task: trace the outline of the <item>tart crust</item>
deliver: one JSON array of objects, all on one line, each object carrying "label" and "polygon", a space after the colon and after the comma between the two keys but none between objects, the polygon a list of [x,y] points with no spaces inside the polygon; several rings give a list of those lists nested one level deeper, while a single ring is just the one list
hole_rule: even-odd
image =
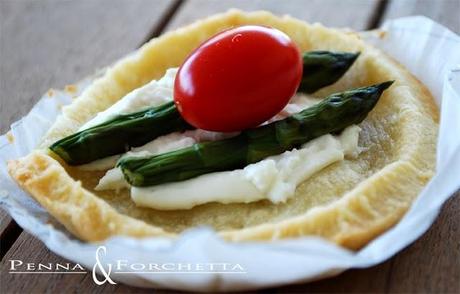
[{"label": "tart crust", "polygon": [[[80,239],[88,241],[100,241],[116,235],[126,235],[136,237],[158,236],[175,237],[182,230],[199,225],[211,225],[224,238],[232,241],[267,240],[313,235],[320,236],[351,249],[359,248],[395,224],[399,220],[434,173],[439,112],[433,98],[425,86],[399,64],[385,54],[362,41],[357,34],[306,23],[288,16],[278,17],[266,12],[247,13],[235,10],[213,16],[151,40],[134,53],[122,59],[109,69],[68,106],[63,108],[63,112],[45,136],[39,148],[27,156],[8,162],[9,174],[63,225]],[[255,24],[271,26],[284,31],[304,50],[323,50],[360,51],[361,55],[353,66],[339,82],[316,93],[319,98],[336,91],[391,80],[397,81],[384,94],[375,108],[361,125],[360,145],[364,150],[357,159],[348,159],[330,166],[318,173],[298,187],[295,197],[284,204],[276,205],[263,201],[257,203],[226,205],[214,203],[183,211],[166,212],[136,207],[129,199],[129,191],[96,193],[94,187],[101,174],[81,171],[67,165],[45,148],[57,140],[73,133],[87,121],[132,90],[154,79],[160,78],[168,68],[179,66],[191,51],[214,34],[227,28],[244,24]]]}]

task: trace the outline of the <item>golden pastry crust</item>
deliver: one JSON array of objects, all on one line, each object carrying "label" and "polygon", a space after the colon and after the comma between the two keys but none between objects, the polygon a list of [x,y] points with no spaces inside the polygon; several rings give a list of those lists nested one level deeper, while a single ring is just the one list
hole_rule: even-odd
[{"label": "golden pastry crust", "polygon": [[[70,105],[63,108],[63,113],[46,135],[39,149],[25,157],[8,163],[11,176],[70,231],[83,240],[98,241],[115,235],[144,236],[175,236],[182,230],[202,224],[212,226],[226,239],[235,241],[252,240],[269,240],[309,235],[318,235],[350,248],[359,248],[395,224],[403,215],[434,172],[438,114],[438,110],[433,98],[425,87],[399,64],[378,50],[360,40],[358,35],[308,24],[290,17],[278,17],[266,12],[245,13],[233,10],[195,23],[152,40],[133,54],[119,61]],[[85,172],[68,166],[44,150],[53,142],[76,131],[81,125],[134,89],[163,75],[167,68],[179,66],[187,55],[202,42],[223,29],[244,24],[257,24],[275,27],[285,32],[304,50],[328,50],[361,51],[360,58],[339,82],[316,93],[319,97],[348,88],[368,85],[387,80],[396,80],[395,84],[385,92],[378,104],[361,125],[360,145],[364,150],[357,159],[348,159],[330,166],[318,173],[298,187],[295,197],[283,204],[275,205],[265,201],[247,204],[223,204],[211,203],[183,211],[162,211],[136,207],[129,198],[129,192],[95,192],[93,188],[102,174],[95,172]]]}]

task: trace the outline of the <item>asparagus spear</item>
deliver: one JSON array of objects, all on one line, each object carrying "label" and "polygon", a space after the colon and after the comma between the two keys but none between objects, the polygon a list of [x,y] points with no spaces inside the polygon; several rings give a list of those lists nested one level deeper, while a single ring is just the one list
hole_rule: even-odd
[{"label": "asparagus spear", "polygon": [[[94,127],[75,133],[56,142],[49,147],[70,165],[78,165],[88,163],[101,158],[125,152],[131,148],[141,146],[158,137],[173,132],[181,131],[194,128],[182,119],[173,102],[169,102],[163,105],[127,115],[122,115]],[[340,78],[347,69],[352,65],[358,54],[338,52],[314,51],[303,54],[304,72],[300,91],[311,92],[322,87],[333,83]]]},{"label": "asparagus spear", "polygon": [[358,57],[360,53],[335,52],[325,51],[312,51],[304,53],[303,58],[303,77],[298,90],[299,92],[312,93],[326,86],[333,84],[344,75]]},{"label": "asparagus spear", "polygon": [[140,158],[130,157],[122,158],[117,165],[121,168],[126,180],[133,186],[148,186],[171,182],[184,180],[204,174],[214,172],[242,168],[247,165],[261,160],[269,156],[278,154],[296,148],[309,141],[324,134],[340,131],[352,124],[360,123],[374,107],[384,90],[388,88],[393,82],[389,81],[383,83],[351,90],[331,95],[319,103],[287,118],[256,128],[243,131],[238,136],[223,140],[196,144],[190,147],[154,156]]},{"label": "asparagus spear", "polygon": [[143,145],[155,138],[169,133],[194,128],[183,120],[173,101],[146,110],[124,115],[120,115],[108,121],[101,124],[76,133],[62,139],[51,145],[50,149],[64,159],[68,164],[73,165],[83,164],[108,156],[123,153],[127,151],[132,147]]}]

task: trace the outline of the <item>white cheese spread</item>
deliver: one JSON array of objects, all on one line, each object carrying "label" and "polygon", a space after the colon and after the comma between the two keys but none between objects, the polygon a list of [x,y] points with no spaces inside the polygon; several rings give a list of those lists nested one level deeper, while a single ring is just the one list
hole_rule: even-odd
[{"label": "white cheese spread", "polygon": [[134,90],[129,93],[106,110],[99,113],[92,119],[83,125],[79,130],[80,131],[94,126],[109,120],[118,115],[131,113],[160,105],[173,100],[173,93],[174,81],[178,68],[172,68],[167,70],[164,76],[159,80],[154,80],[143,86]]},{"label": "white cheese spread", "polygon": [[114,167],[121,156],[122,155],[115,155],[111,156],[96,160],[89,163],[77,166],[78,169],[88,171],[102,171],[110,169]]}]

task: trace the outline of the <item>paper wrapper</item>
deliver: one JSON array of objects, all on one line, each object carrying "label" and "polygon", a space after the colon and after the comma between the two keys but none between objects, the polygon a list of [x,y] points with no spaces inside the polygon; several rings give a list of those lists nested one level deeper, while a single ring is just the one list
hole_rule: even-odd
[{"label": "paper wrapper", "polygon": [[[115,281],[137,286],[205,291],[252,289],[292,283],[305,282],[335,275],[349,268],[360,268],[372,266],[386,260],[422,235],[434,221],[442,205],[460,187],[460,38],[449,30],[425,17],[409,17],[387,22],[380,31],[363,32],[362,36],[403,64],[431,90],[442,110],[437,156],[437,170],[436,174],[401,221],[394,227],[357,252],[347,250],[319,238],[309,237],[261,243],[228,243],[218,238],[212,230],[207,228],[198,228],[187,231],[176,240],[158,238],[138,239],[119,237],[112,238],[100,244],[88,244],[75,239],[42,208],[13,182],[7,173],[5,161],[26,155],[33,149],[59,113],[61,106],[70,103],[73,93],[55,90],[46,94],[27,116],[12,125],[12,136],[7,135],[0,137],[0,202],[21,227],[41,240],[53,252],[85,267],[91,272],[95,263],[95,252],[99,245],[106,245],[107,253],[103,258],[103,264],[114,264],[121,258],[132,264],[138,263],[145,264],[187,263],[196,264],[221,263],[239,264],[245,273],[201,273],[197,274],[151,273],[114,273],[110,275]],[[77,84],[78,92],[92,81],[87,80]]]}]

